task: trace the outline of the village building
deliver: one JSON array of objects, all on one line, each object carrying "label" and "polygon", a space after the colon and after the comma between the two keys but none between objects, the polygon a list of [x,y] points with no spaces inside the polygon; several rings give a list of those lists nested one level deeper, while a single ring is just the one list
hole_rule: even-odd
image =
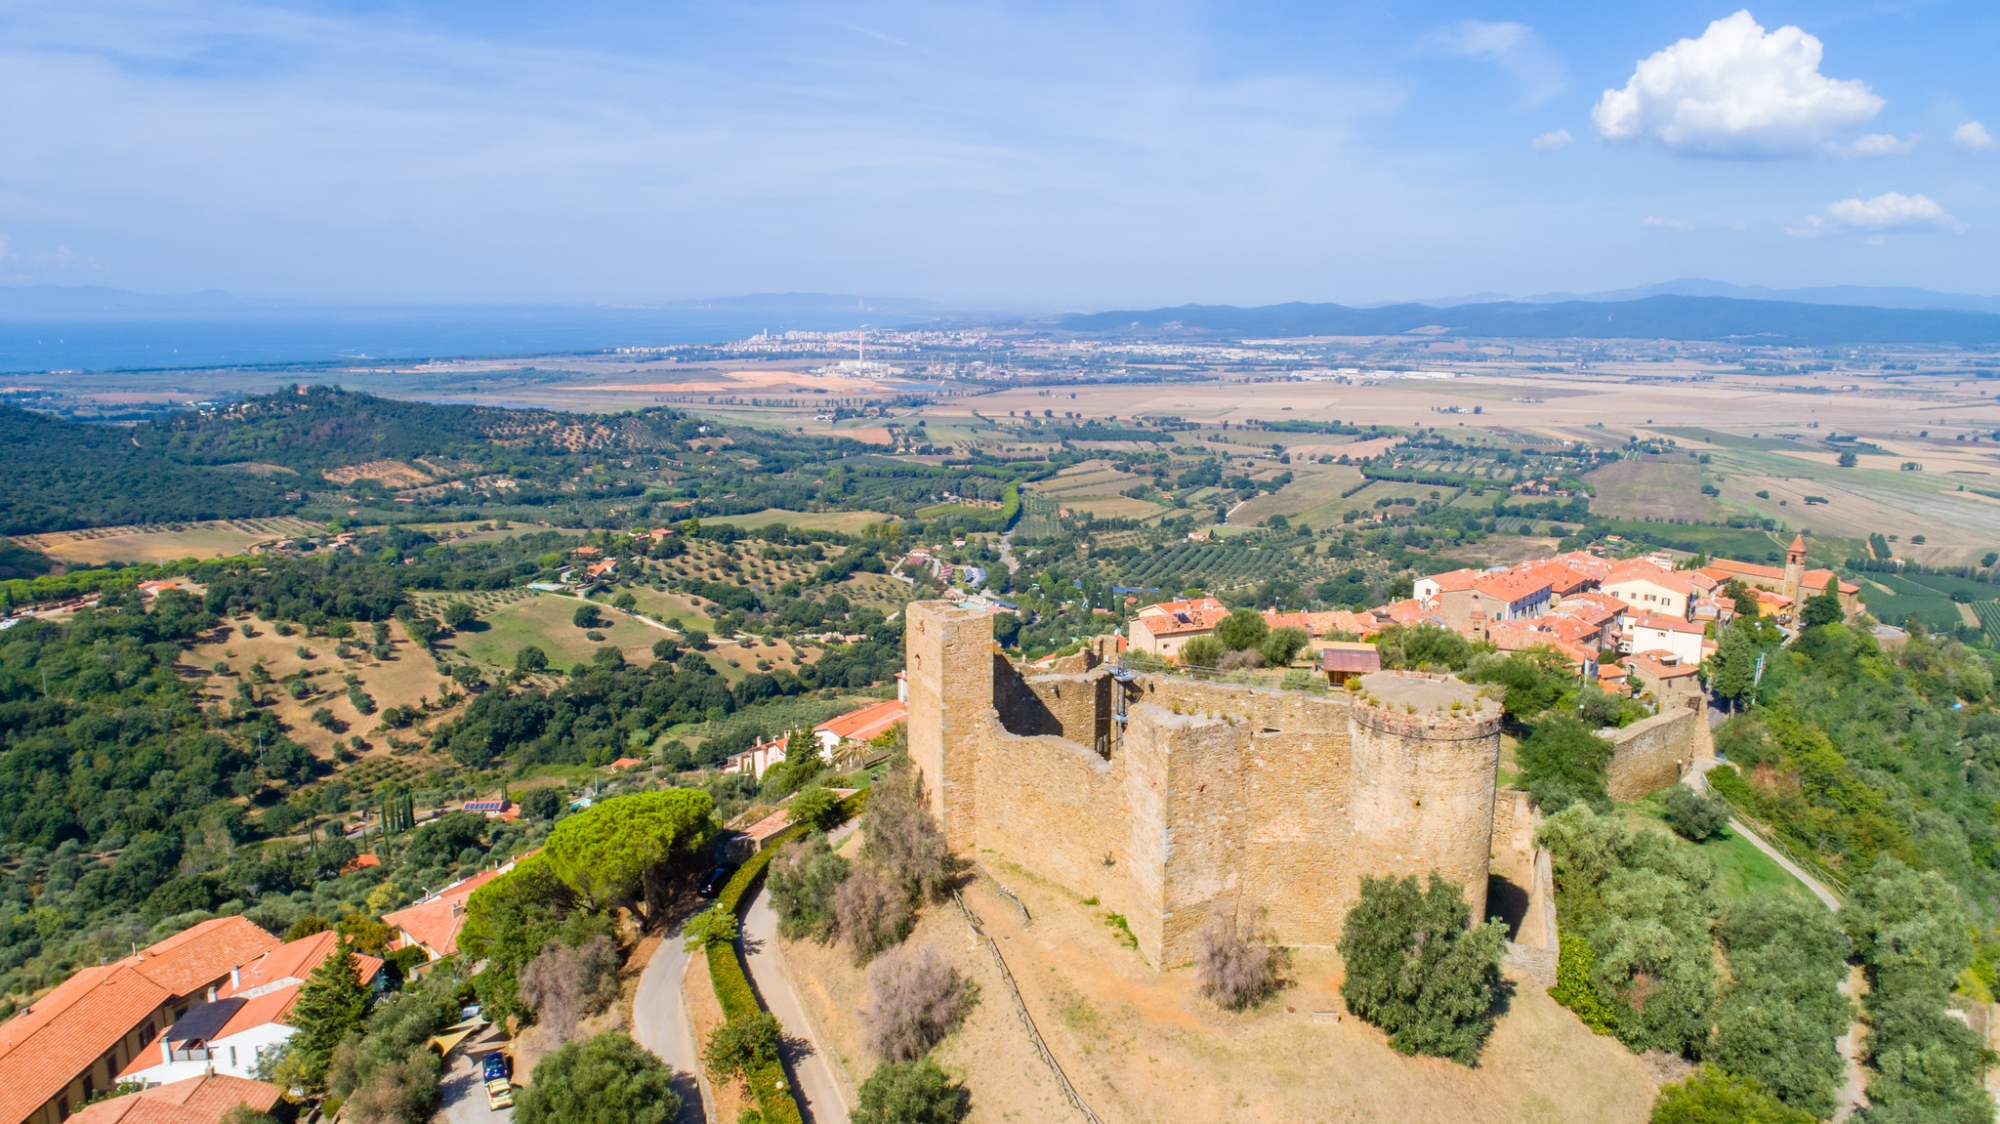
[{"label": "village building", "polygon": [[[853,752],[856,747],[865,745],[906,722],[908,711],[906,703],[900,700],[887,700],[843,715],[815,727],[813,732],[820,746],[823,757],[830,762],[836,760],[845,752]],[[899,691],[906,689],[899,680]]]},{"label": "village building", "polygon": [[1685,620],[1689,618],[1701,591],[1685,574],[1646,560],[1624,563],[1613,570],[1602,583],[1601,590],[1639,612],[1675,616]]},{"label": "village building", "polygon": [[270,1114],[278,1107],[284,1091],[274,1085],[242,1077],[217,1074],[202,1074],[134,1093],[111,1098],[87,1106],[69,1118],[71,1124],[219,1124],[235,1109],[242,1105],[254,1112]]},{"label": "village building", "polygon": [[428,961],[435,961],[458,952],[457,938],[464,925],[466,902],[477,889],[515,868],[518,859],[451,884],[406,908],[382,916],[382,921],[398,934],[395,948],[420,947],[425,950]]},{"label": "village building", "polygon": [[[217,988],[213,997],[184,1013],[158,1038],[157,1051],[141,1051],[118,1075],[119,1083],[167,1084],[213,1072],[246,1079],[254,1075],[264,1054],[278,1048],[297,1031],[286,1019],[310,973],[335,950],[338,935],[330,930],[285,943],[230,971],[228,983]],[[362,984],[379,987],[384,981],[381,958],[356,954],[355,959]]]},{"label": "village building", "polygon": [[0,1124],[59,1124],[98,1094],[116,1086],[118,1073],[153,1047],[156,1038],[228,980],[232,969],[280,945],[280,941],[246,919],[236,915],[204,922],[119,960],[82,969],[0,1026]]},{"label": "village building", "polygon": [[1704,626],[1678,617],[1652,613],[1635,615],[1626,630],[1625,650],[1636,653],[1669,653],[1685,664],[1698,664],[1704,656]]},{"label": "village building", "polygon": [[[1735,580],[1752,589],[1776,595],[1768,602],[1759,596],[1759,615],[1774,615],[1787,620],[1796,606],[1809,597],[1823,593],[1836,578],[1833,571],[1822,568],[1809,570],[1805,567],[1807,547],[1801,534],[1787,547],[1787,561],[1784,568],[1721,558],[1711,560],[1701,571],[1719,584]],[[1863,611],[1858,584],[1841,580],[1835,588],[1844,613],[1851,618]]]},{"label": "village building", "polygon": [[1128,636],[1131,650],[1174,661],[1188,641],[1201,636],[1212,636],[1216,627],[1230,615],[1230,611],[1212,596],[1195,599],[1164,602],[1141,608],[1128,625]]}]

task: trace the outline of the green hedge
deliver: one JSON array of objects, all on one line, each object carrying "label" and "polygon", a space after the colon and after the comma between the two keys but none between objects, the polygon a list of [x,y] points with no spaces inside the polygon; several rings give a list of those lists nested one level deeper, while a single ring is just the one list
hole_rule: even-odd
[{"label": "green hedge", "polygon": [[[744,965],[733,944],[716,943],[706,948],[712,983],[727,1022],[739,1022],[755,1016],[762,1010]],[[810,827],[799,823],[774,836],[734,874],[718,896],[717,905],[739,915],[783,845],[805,834]],[[785,1079],[782,1065],[775,1063],[752,1072],[747,1079],[765,1124],[803,1124],[803,1113]],[[850,820],[862,810],[867,794],[865,789],[842,801],[841,809]]]}]

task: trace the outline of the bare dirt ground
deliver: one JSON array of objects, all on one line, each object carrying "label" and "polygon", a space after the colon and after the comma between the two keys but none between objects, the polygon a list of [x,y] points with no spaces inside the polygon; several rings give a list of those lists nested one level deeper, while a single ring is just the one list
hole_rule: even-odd
[{"label": "bare dirt ground", "polygon": [[[995,869],[1026,902],[1035,920],[1025,928],[1009,903],[979,880],[965,894],[999,945],[1049,1046],[1093,1110],[1107,1122],[1314,1121],[1640,1122],[1647,1119],[1656,1087],[1642,1060],[1611,1039],[1595,1036],[1530,983],[1518,985],[1477,1067],[1396,1054],[1379,1031],[1341,1013],[1337,957],[1329,950],[1300,950],[1289,987],[1260,1010],[1240,1015],[1224,1012],[1197,994],[1191,969],[1156,973],[1118,939],[1100,911],[1018,870]],[[1052,1121],[1073,1118],[1022,1031],[991,962],[950,905],[929,910],[911,940],[932,945],[982,986],[980,1007],[967,1025],[939,1048],[937,1058],[973,1092],[973,1121]],[[865,1000],[864,978],[842,949],[787,942],[784,952],[822,1034],[857,1081],[873,1069],[854,1012]]]},{"label": "bare dirt ground", "polygon": [[1702,481],[1699,465],[1683,458],[1649,457],[1620,461],[1600,467],[1589,474],[1589,484],[1596,489],[1592,512],[1615,518],[1696,521],[1709,517],[1711,500],[1700,491]]}]

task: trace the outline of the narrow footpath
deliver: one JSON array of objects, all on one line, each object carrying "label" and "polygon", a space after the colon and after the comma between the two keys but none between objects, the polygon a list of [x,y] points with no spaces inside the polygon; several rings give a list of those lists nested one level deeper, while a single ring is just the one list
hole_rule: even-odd
[{"label": "narrow footpath", "polygon": [[809,1124],[849,1124],[849,1108],[823,1046],[817,1042],[801,1001],[780,968],[776,914],[770,904],[768,893],[761,885],[744,917],[740,941],[752,980],[766,1008],[776,1017],[784,1032],[781,1054],[786,1068],[790,1073]]}]

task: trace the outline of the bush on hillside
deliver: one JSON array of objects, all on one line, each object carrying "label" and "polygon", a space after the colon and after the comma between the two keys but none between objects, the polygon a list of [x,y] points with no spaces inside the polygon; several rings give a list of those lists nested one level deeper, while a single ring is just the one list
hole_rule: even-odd
[{"label": "bush on hillside", "polygon": [[1216,914],[1197,933],[1196,977],[1200,991],[1222,1007],[1238,1011],[1262,1002],[1280,988],[1286,959],[1283,949],[1273,946],[1253,924],[1239,923],[1233,914]]},{"label": "bush on hillside", "polygon": [[951,1081],[935,1061],[926,1058],[916,1062],[886,1063],[879,1066],[861,1086],[857,1105],[851,1116],[853,1124],[958,1124],[970,1112],[970,1096],[963,1086]]},{"label": "bush on hillside", "polygon": [[875,960],[866,973],[870,999],[859,1013],[870,1048],[889,1062],[912,1061],[922,1057],[958,1027],[977,1000],[978,988],[943,959],[932,946],[916,949],[902,948],[889,951]]},{"label": "bush on hillside", "polygon": [[1718,796],[1700,793],[1684,785],[1673,785],[1663,795],[1665,819],[1669,827],[1678,835],[1693,842],[1701,842],[1716,834],[1728,823],[1731,813],[1728,803]]},{"label": "bush on hillside", "polygon": [[1505,928],[1496,921],[1469,928],[1470,909],[1459,886],[1432,874],[1425,888],[1414,878],[1362,878],[1360,898],[1347,916],[1338,948],[1348,973],[1341,992],[1351,1012],[1388,1032],[1390,1045],[1402,1053],[1447,1057],[1469,1067],[1492,1029],[1503,987],[1498,967],[1505,954]]}]

